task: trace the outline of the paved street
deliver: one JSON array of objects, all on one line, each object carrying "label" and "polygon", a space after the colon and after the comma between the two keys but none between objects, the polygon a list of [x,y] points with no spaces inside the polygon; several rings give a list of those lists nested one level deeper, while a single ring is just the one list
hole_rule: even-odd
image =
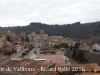
[{"label": "paved street", "polygon": [[[38,59],[40,56],[40,51],[39,50],[41,49],[37,48],[35,48],[31,50],[28,54],[29,55],[25,55],[24,58],[29,59]],[[65,51],[57,51],[58,56],[59,55],[63,55],[62,56],[65,61],[67,61],[67,64],[70,65],[71,63],[68,57],[64,56]],[[14,58],[18,59],[16,58],[20,58],[22,57],[19,57],[23,55],[21,54],[27,50],[29,49],[26,49],[22,50],[17,53],[12,57]],[[35,54],[34,51],[38,52]]]},{"label": "paved street", "polygon": [[96,54],[100,55],[100,52],[93,52],[92,48],[91,50],[90,48],[90,52]]},{"label": "paved street", "polygon": [[32,49],[32,51],[30,51],[28,55],[24,56],[24,58],[32,59],[36,59],[36,54],[34,54],[34,51],[37,49]]},{"label": "paved street", "polygon": [[[25,55],[24,58],[29,59],[34,59],[39,58],[39,54],[39,48],[35,48],[31,50],[28,54],[29,55]],[[21,50],[14,55],[13,54],[12,58],[17,58],[15,59],[20,58],[21,58],[23,52],[24,52],[29,49],[24,49],[22,50]],[[36,54],[34,54],[34,51],[37,51],[38,53]]]},{"label": "paved street", "polygon": [[24,49],[22,50],[21,50],[11,57],[16,58],[21,58],[18,56],[21,56],[23,52],[24,52],[29,49]]},{"label": "paved street", "polygon": [[71,63],[68,57],[64,56],[64,52],[61,52],[62,56],[65,61],[67,61],[67,65],[71,65]]}]

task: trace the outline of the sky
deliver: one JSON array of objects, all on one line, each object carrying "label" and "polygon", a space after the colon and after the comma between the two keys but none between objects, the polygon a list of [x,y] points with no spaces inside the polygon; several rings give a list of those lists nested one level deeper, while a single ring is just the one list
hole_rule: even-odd
[{"label": "sky", "polygon": [[29,25],[29,23],[34,22],[39,22],[49,24],[69,24],[80,21],[81,23],[85,23],[90,22],[100,21],[100,0],[0,0],[0,25],[1,27],[14,26],[22,26]]}]

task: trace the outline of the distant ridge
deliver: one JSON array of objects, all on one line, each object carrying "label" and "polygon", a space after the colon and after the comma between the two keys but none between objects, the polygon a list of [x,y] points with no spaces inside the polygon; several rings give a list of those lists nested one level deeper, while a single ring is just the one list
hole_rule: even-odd
[{"label": "distant ridge", "polygon": [[34,32],[39,33],[40,30],[43,29],[45,30],[45,34],[46,33],[49,35],[57,35],[65,37],[75,38],[84,39],[88,39],[92,36],[100,36],[100,21],[96,22],[94,22],[81,24],[80,22],[76,22],[72,24],[65,24],[61,25],[55,24],[56,25],[51,25],[43,23],[36,22],[32,22],[28,25],[27,26],[23,26],[9,27],[4,27],[4,29],[10,30],[11,32],[22,33],[20,32],[25,31],[27,34],[33,32],[31,31],[36,31]]}]

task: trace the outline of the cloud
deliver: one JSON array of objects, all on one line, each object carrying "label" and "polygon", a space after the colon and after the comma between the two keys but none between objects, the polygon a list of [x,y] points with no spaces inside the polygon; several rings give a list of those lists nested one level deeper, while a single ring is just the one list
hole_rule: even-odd
[{"label": "cloud", "polygon": [[99,21],[100,19],[99,12],[100,14],[100,1],[98,0],[0,0],[0,25],[2,26],[23,25],[27,25],[31,22],[40,22],[50,24],[63,24],[72,23],[78,21],[83,22],[81,23],[88,22]]}]

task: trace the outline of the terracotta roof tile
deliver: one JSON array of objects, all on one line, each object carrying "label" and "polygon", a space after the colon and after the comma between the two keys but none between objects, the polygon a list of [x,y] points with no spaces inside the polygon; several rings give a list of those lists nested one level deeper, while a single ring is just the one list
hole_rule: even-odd
[{"label": "terracotta roof tile", "polygon": [[[35,68],[37,70],[35,71],[18,71],[19,73],[27,75],[37,75],[37,73],[42,72],[40,70],[41,66],[42,66],[46,68],[51,66],[55,64],[51,63],[47,63],[39,61],[36,61],[32,59],[25,59],[21,60],[12,60],[2,66],[5,67],[12,67],[10,68],[15,67],[20,67],[31,68]],[[38,69],[39,69],[39,70],[38,71]]]}]

